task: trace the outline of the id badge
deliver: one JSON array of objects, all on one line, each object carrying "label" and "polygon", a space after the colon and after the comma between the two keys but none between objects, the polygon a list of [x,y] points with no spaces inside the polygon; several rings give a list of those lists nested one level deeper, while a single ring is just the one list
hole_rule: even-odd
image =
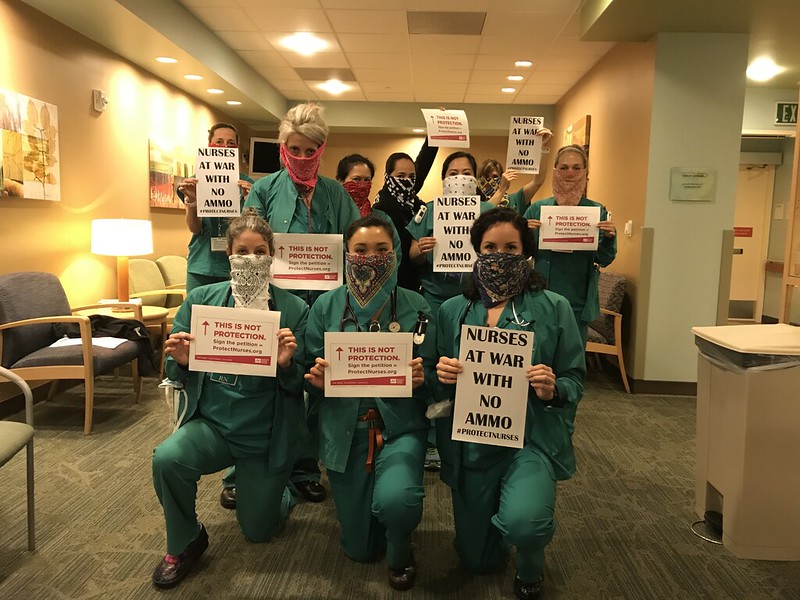
[{"label": "id badge", "polygon": [[238,375],[224,374],[214,373],[210,373],[209,378],[211,381],[225,385],[231,386],[235,386],[238,381]]},{"label": "id badge", "polygon": [[220,251],[225,252],[227,249],[227,241],[226,237],[211,237],[211,248],[212,252],[218,252]]}]

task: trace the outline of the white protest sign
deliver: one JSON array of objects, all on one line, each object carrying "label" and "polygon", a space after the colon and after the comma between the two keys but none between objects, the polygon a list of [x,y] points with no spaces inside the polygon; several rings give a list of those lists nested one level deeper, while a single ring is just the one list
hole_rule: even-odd
[{"label": "white protest sign", "polygon": [[421,109],[426,123],[428,136],[428,145],[432,147],[438,147],[469,148],[469,127],[466,113],[462,110]]},{"label": "white protest sign", "polygon": [[280,312],[252,309],[197,305],[193,305],[190,330],[195,339],[190,346],[189,370],[233,374],[269,376],[274,378],[276,371],[278,342],[277,333],[280,327]]},{"label": "white protest sign", "polygon": [[413,359],[413,333],[345,332],[324,332],[324,354],[330,365],[325,371],[325,397],[410,397],[412,393],[412,370],[409,364]]},{"label": "white protest sign", "polygon": [[237,217],[241,214],[240,195],[238,184],[239,174],[239,157],[238,148],[202,147],[197,150],[196,186],[197,202],[197,216],[202,217]]},{"label": "white protest sign", "polygon": [[272,269],[272,277],[279,286],[286,289],[315,290],[331,290],[343,284],[343,239],[341,235],[331,234],[283,234],[275,233],[274,237],[275,253]]},{"label": "white protest sign", "polygon": [[599,230],[597,226],[600,220],[600,207],[568,206],[542,206],[540,219],[541,223],[538,248],[559,251],[588,250],[597,250],[598,244]]},{"label": "white protest sign", "polygon": [[540,168],[542,144],[542,136],[536,133],[543,127],[544,121],[543,117],[517,116],[512,116],[510,122],[506,168],[515,170],[520,173],[538,174]]},{"label": "white protest sign", "polygon": [[453,440],[508,447],[522,448],[524,439],[528,394],[530,386],[526,373],[532,359],[534,336],[533,331],[521,331],[462,325],[459,358],[464,370],[458,377],[453,415],[453,427],[451,436]]},{"label": "white protest sign", "polygon": [[471,271],[476,257],[470,242],[470,231],[474,221],[480,214],[480,196],[445,196],[436,198],[434,202],[433,225],[433,236],[437,240],[434,248],[433,267],[433,272],[456,272],[460,273]]}]

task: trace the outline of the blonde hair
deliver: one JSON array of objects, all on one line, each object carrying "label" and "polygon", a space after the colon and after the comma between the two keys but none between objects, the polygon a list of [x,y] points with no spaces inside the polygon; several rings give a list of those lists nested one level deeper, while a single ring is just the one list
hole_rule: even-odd
[{"label": "blonde hair", "polygon": [[584,164],[584,168],[588,169],[588,156],[586,151],[584,147],[576,144],[572,144],[565,146],[561,147],[557,152],[554,161],[554,168],[556,168],[562,155],[568,153],[575,153],[581,156]]},{"label": "blonde hair", "polygon": [[244,210],[241,216],[231,219],[226,233],[228,251],[232,250],[235,241],[244,231],[249,230],[261,235],[267,243],[271,253],[274,254],[274,238],[272,230],[267,221],[260,216],[254,207],[249,207]]},{"label": "blonde hair", "polygon": [[295,133],[303,135],[320,146],[326,141],[329,131],[328,126],[322,117],[323,107],[316,103],[303,103],[295,106],[289,110],[281,121],[279,127],[279,142],[284,145],[291,134]]}]

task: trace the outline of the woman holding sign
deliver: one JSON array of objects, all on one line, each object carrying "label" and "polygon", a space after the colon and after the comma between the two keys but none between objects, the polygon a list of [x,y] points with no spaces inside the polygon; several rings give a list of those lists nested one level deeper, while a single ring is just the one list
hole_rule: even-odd
[{"label": "woman holding sign", "polygon": [[[304,360],[302,345],[308,309],[302,300],[270,283],[270,267],[274,250],[272,233],[266,222],[252,211],[233,221],[227,231],[231,280],[198,288],[190,292],[176,316],[171,334],[165,343],[167,377],[183,384],[182,415],[173,434],[155,449],[152,461],[153,483],[165,515],[167,535],[167,553],[154,570],[151,581],[158,587],[172,587],[181,581],[208,545],[208,534],[196,516],[197,483],[201,476],[235,464],[238,474],[237,518],[245,537],[254,542],[266,542],[280,527],[288,515],[292,502],[287,486],[293,463],[297,455],[304,412],[302,391]],[[209,373],[189,370],[189,347],[202,332],[190,330],[193,308],[200,305],[232,307],[233,320],[238,308],[280,311],[280,327],[277,332],[276,377]]]},{"label": "woman holding sign", "polygon": [[[225,251],[226,247],[225,233],[230,219],[222,217],[198,217],[197,212],[197,179],[193,177],[184,179],[178,188],[178,194],[186,208],[186,223],[192,234],[187,262],[186,292],[199,286],[224,281],[230,279],[230,268]],[[233,125],[225,123],[216,123],[208,131],[208,147],[239,148],[239,133]],[[240,190],[240,211],[253,183],[253,179],[240,172],[238,183]]]},{"label": "woman holding sign", "polygon": [[[259,180],[253,186],[245,205],[254,207],[269,223],[276,233],[324,234],[343,234],[351,223],[360,217],[359,210],[345,189],[335,180],[319,175],[319,167],[326,144],[329,129],[322,115],[323,107],[315,103],[304,103],[292,107],[281,121],[279,127],[280,156],[284,169]],[[310,442],[306,451],[295,466],[292,482],[302,497],[311,502],[323,502],[328,494],[321,481],[315,442],[317,429],[317,407],[310,402],[307,412],[307,424]],[[291,290],[311,306],[322,292],[314,290]]]},{"label": "woman holding sign", "polygon": [[[527,381],[527,396],[518,399],[501,393],[506,380],[498,379],[485,393],[497,399],[471,412],[454,426],[453,417],[436,419],[438,444],[442,462],[441,479],[451,487],[456,534],[455,547],[465,567],[478,574],[504,568],[509,544],[517,547],[515,596],[523,600],[540,598],[545,548],[553,536],[556,481],[570,478],[576,469],[571,439],[576,408],[583,392],[584,351],[569,303],[563,297],[545,290],[542,277],[530,269],[527,257],[533,249],[533,238],[525,220],[510,208],[498,208],[482,214],[473,225],[470,239],[478,256],[473,270],[471,288],[463,295],[442,303],[438,316],[437,347],[439,353],[437,399],[456,398],[455,414],[459,413],[458,385],[470,392],[463,402],[475,395],[468,388],[479,384],[480,377],[466,379],[459,359],[463,325],[472,327],[488,338],[497,338],[510,352],[514,345],[533,334],[533,354],[526,360],[513,360]],[[505,426],[512,426],[509,409],[517,399],[525,405],[517,411],[525,413],[524,428],[511,445],[494,445],[497,439],[510,439]],[[499,364],[488,352],[475,353],[488,374]],[[472,441],[452,441],[464,427]],[[493,429],[480,423],[499,423]],[[467,355],[465,361],[478,360]]]},{"label": "woman holding sign", "polygon": [[[534,202],[524,214],[534,233],[537,249],[534,255],[536,270],[546,279],[548,289],[566,297],[572,307],[585,347],[588,324],[600,316],[598,290],[599,273],[597,267],[606,267],[614,260],[616,253],[616,230],[610,214],[602,204],[586,198],[588,158],[582,146],[570,145],[561,148],[556,154],[554,161],[553,186],[554,197]],[[566,206],[599,207],[600,219],[597,225],[599,237],[597,250],[579,250],[563,252],[538,248],[541,223],[541,212],[543,206]]]},{"label": "woman holding sign", "polygon": [[[435,342],[429,307],[418,293],[397,286],[396,258],[390,224],[373,213],[352,224],[345,235],[346,257],[346,284],[321,296],[311,309],[306,334],[307,357],[316,357],[307,376],[311,393],[320,396],[320,454],[326,468],[341,530],[340,542],[346,555],[357,562],[370,562],[380,558],[385,551],[391,587],[401,590],[412,588],[416,577],[416,567],[409,538],[421,519],[424,493],[423,470],[428,423],[425,417],[426,398],[429,394],[424,371],[428,369],[429,383],[433,373]],[[333,385],[326,385],[326,371],[329,378],[340,368],[346,372],[350,360],[367,361],[367,368],[378,368],[392,357],[367,356],[377,351],[370,348],[370,336],[378,336],[379,331],[384,338],[397,337],[397,343],[413,346],[413,358],[409,363],[411,379],[408,396],[400,397],[388,386],[399,382],[384,376],[370,386],[362,385],[356,397],[340,397]],[[345,346],[345,356],[326,353],[325,332],[351,332],[352,345],[363,356],[349,359],[346,342],[339,346],[339,355]],[[377,353],[401,353],[385,347]],[[388,391],[379,397],[378,384]]]}]

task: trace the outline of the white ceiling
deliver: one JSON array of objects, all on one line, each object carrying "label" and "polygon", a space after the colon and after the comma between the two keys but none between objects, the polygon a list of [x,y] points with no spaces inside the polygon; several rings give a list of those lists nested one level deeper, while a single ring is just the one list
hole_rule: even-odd
[{"label": "white ceiling", "polygon": [[[359,129],[367,121],[406,126],[419,118],[419,106],[466,107],[469,112],[500,113],[501,128],[507,128],[507,115],[522,110],[521,106],[553,105],[618,41],[644,41],[661,31],[750,32],[750,60],[766,53],[787,70],[766,86],[796,88],[800,75],[800,37],[794,31],[800,22],[800,0],[23,0],[33,6],[200,99],[259,129],[269,128],[295,100],[319,99],[340,122],[331,125]],[[486,13],[480,35],[409,34],[408,14],[420,11]],[[306,58],[281,47],[279,39],[297,31],[313,32],[329,43],[327,50]],[[351,90],[337,97],[318,89],[321,79],[308,79],[303,69],[340,70],[352,72]],[[174,55],[180,62],[170,66],[153,62],[155,55]],[[533,60],[531,69],[514,68],[514,60]],[[184,73],[203,74],[203,82],[185,81]],[[204,91],[209,87],[224,89],[224,95],[212,96]],[[523,82],[508,82],[507,75],[523,75]],[[242,106],[226,106],[225,100],[241,100]],[[435,15],[423,19],[424,24],[436,25]],[[505,86],[517,88],[511,95],[500,91]],[[443,24],[456,22],[445,14]]]}]

